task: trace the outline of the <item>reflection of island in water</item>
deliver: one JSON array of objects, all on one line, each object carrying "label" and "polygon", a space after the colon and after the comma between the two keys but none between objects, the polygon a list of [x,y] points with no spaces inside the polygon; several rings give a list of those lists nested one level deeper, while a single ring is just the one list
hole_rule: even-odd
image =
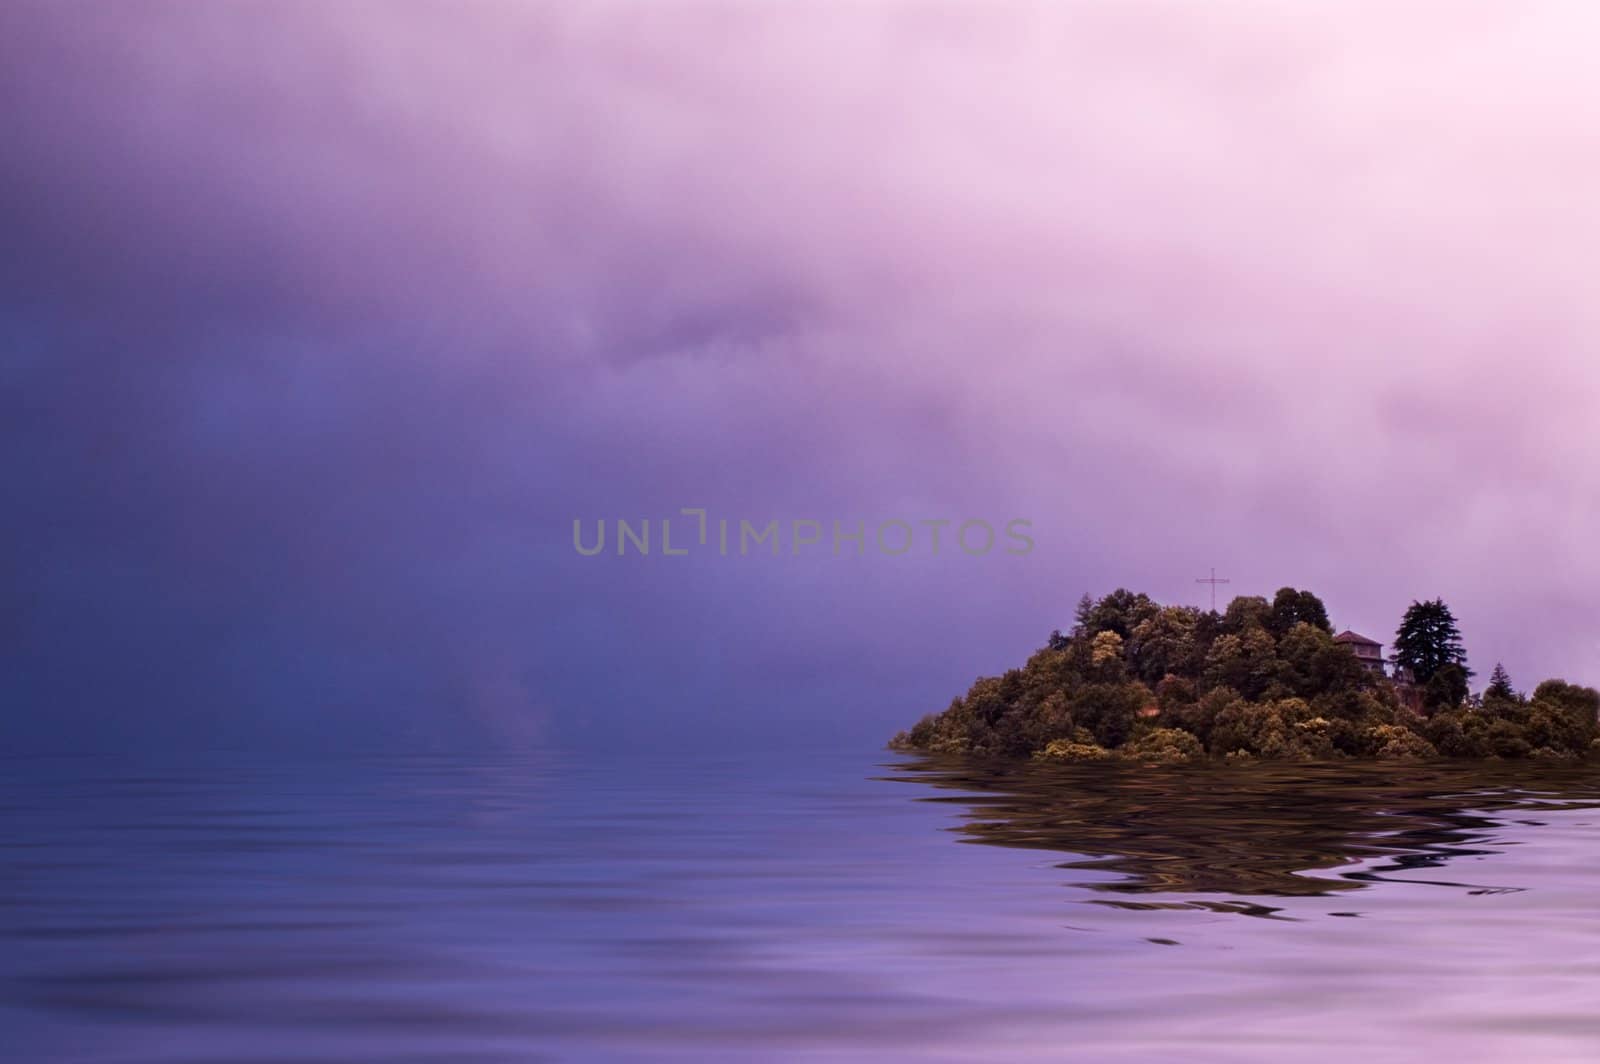
[{"label": "reflection of island in water", "polygon": [[[1081,855],[1058,867],[1097,872],[1073,884],[1105,893],[1301,897],[1327,896],[1390,881],[1431,884],[1479,893],[1517,888],[1456,882],[1447,869],[1452,859],[1497,853],[1496,829],[1510,821],[1537,826],[1540,811],[1600,807],[1600,773],[1592,766],[1532,767],[1528,765],[1329,763],[1163,768],[1094,764],[1067,766],[922,757],[895,766],[893,779],[961,791],[924,800],[971,807],[958,832],[963,841]],[[1133,908],[1177,906],[1271,916],[1272,906],[1198,898],[1164,902],[1105,899],[1103,903]]]}]

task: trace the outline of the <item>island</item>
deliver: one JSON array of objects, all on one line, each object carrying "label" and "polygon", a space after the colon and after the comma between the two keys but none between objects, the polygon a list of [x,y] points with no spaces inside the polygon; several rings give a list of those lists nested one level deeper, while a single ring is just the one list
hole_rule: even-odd
[{"label": "island", "polygon": [[1461,632],[1449,607],[1440,599],[1413,602],[1399,624],[1392,655],[1386,660],[1379,642],[1351,631],[1335,633],[1321,598],[1287,586],[1270,599],[1241,595],[1222,612],[1162,604],[1122,588],[1100,599],[1083,596],[1070,632],[1054,631],[1022,668],[978,679],[964,695],[890,740],[898,750],[1071,762],[1118,759],[1150,763],[1207,761],[1466,758],[1573,760],[1600,753],[1600,691],[1558,679],[1545,680],[1528,695],[1517,691],[1505,669],[1497,664],[1484,691],[1474,694]]}]

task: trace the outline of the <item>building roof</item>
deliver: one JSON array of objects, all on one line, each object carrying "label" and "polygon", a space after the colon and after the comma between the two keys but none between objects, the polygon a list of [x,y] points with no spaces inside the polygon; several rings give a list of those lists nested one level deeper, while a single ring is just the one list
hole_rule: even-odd
[{"label": "building roof", "polygon": [[1381,643],[1349,630],[1347,630],[1333,637],[1336,643],[1365,645],[1376,647],[1382,647]]}]

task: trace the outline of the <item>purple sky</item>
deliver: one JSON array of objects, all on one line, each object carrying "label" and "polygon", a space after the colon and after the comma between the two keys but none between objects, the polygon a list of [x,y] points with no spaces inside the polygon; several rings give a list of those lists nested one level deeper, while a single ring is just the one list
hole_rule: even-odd
[{"label": "purple sky", "polygon": [[[1170,601],[1206,602],[1194,579],[1215,564],[1241,594],[1305,585],[1324,594],[1336,622],[1388,641],[1407,602],[1438,594],[1454,605],[1479,672],[1501,658],[1525,687],[1546,675],[1600,681],[1597,388],[1600,384],[1600,80],[1591,58],[1600,18],[1587,4],[1345,4],[1318,14],[1278,3],[837,7],[344,3],[70,5],[8,2],[0,13],[0,468],[5,484],[0,742],[642,742],[874,741],[1037,646],[1084,592],[1129,585]],[[663,517],[696,504],[733,519],[1031,518],[1038,547],[1027,557],[581,559],[570,547],[571,519]]]}]

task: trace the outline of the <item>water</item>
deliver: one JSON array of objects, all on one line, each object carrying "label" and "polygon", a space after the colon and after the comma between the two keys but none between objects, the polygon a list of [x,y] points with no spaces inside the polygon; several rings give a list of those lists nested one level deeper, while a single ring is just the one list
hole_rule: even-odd
[{"label": "water", "polygon": [[1595,768],[1399,766],[1153,769],[947,764],[881,754],[790,753],[717,759],[436,758],[294,764],[237,758],[176,767],[76,760],[9,761],[0,777],[0,1053],[19,1062],[518,1062],[552,1060],[929,1060],[1240,1061],[1327,1060],[1592,1061],[1600,1058],[1600,774]]}]

